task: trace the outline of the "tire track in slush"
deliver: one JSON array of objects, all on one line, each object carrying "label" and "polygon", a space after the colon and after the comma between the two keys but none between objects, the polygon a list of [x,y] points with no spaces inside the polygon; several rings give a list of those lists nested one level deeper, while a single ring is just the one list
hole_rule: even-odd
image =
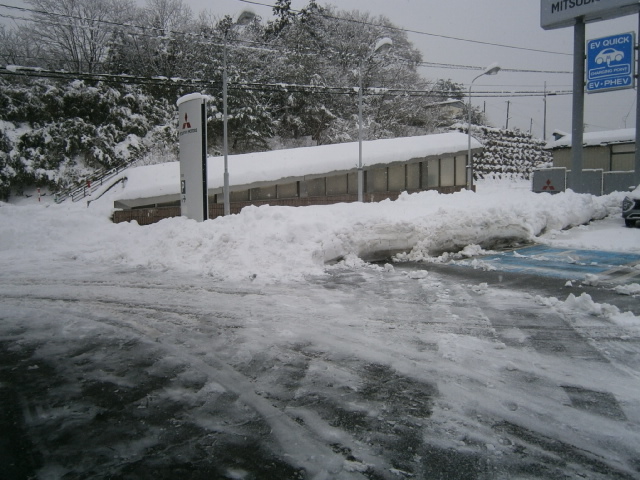
[{"label": "tire track in slush", "polygon": [[[366,479],[361,474],[344,470],[345,460],[344,456],[337,453],[324,442],[314,437],[309,430],[292,419],[283,411],[277,408],[268,400],[255,392],[255,385],[251,380],[211,353],[206,356],[206,360],[190,352],[191,347],[188,337],[181,332],[185,327],[184,322],[154,322],[153,318],[163,314],[177,315],[184,319],[183,313],[177,313],[175,307],[161,308],[142,303],[137,305],[131,304],[124,305],[116,300],[96,300],[53,297],[46,295],[23,294],[17,302],[41,303],[39,310],[44,315],[50,302],[58,306],[71,301],[87,313],[86,320],[109,325],[119,330],[126,329],[144,342],[148,342],[161,347],[165,353],[177,359],[206,376],[210,383],[216,383],[237,396],[239,400],[255,411],[271,427],[271,433],[280,447],[273,450],[280,451],[282,456],[293,466],[304,470],[309,474],[309,478],[319,480],[331,478],[339,479],[346,474],[348,479]],[[116,313],[117,320],[109,319],[103,309]],[[198,322],[188,322],[192,328]],[[11,297],[3,296],[5,301],[10,301]],[[72,287],[77,290],[79,286],[76,282]],[[59,282],[55,288],[61,287]],[[100,314],[89,313],[98,311]]]}]

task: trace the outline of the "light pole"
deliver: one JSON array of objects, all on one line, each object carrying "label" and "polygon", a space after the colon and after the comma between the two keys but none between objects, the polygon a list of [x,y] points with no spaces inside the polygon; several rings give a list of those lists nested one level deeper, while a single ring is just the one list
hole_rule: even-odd
[{"label": "light pole", "polygon": [[224,33],[223,60],[223,146],[224,168],[224,180],[223,191],[224,213],[225,216],[230,214],[229,183],[228,160],[228,138],[227,134],[228,130],[227,125],[228,121],[227,110],[227,87],[228,83],[227,64],[227,54],[228,34],[234,26],[242,26],[247,25],[256,17],[253,12],[247,10],[242,12],[234,23],[230,25]]},{"label": "light pole", "polygon": [[358,202],[363,202],[363,196],[364,180],[362,158],[362,107],[363,85],[363,76],[362,74],[363,64],[370,59],[377,53],[387,51],[393,44],[392,39],[385,37],[378,40],[367,57],[361,60],[359,67],[359,78],[358,101],[358,127],[359,149],[358,176],[357,174],[358,188]]},{"label": "light pole", "polygon": [[496,75],[500,71],[501,67],[496,63],[489,66],[479,75],[474,78],[469,86],[468,101],[468,144],[467,167],[467,189],[472,190],[473,186],[473,167],[471,147],[471,91],[474,81],[485,75]]}]

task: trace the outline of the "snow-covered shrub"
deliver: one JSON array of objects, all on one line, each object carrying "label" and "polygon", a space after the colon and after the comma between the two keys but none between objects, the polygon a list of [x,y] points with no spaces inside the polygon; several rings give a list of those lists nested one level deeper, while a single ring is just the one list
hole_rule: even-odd
[{"label": "snow-covered shrub", "polygon": [[11,182],[15,175],[15,171],[12,166],[10,160],[9,152],[11,148],[11,144],[4,131],[1,127],[0,130],[0,200],[7,200],[9,196],[11,187]]},{"label": "snow-covered shrub", "polygon": [[[510,130],[472,125],[472,135],[482,143],[484,148],[480,155],[476,154],[473,156],[474,172],[475,179],[490,178],[529,179],[534,169],[552,161],[551,153],[543,148],[545,144],[544,140],[535,138],[530,134],[516,130]],[[451,127],[467,134],[467,125],[458,124]]]},{"label": "snow-covered shrub", "polygon": [[0,79],[0,119],[21,126],[13,141],[0,142],[0,194],[27,185],[47,185],[53,188],[64,188],[80,181],[94,170],[111,168],[132,162],[146,154],[152,147],[163,149],[163,145],[154,144],[150,141],[175,144],[175,136],[156,134],[151,140],[147,135],[160,125],[171,125],[175,119],[176,105],[148,94],[139,87],[128,85],[111,86],[100,82],[92,84],[83,81],[57,82],[46,80],[23,81],[19,79],[11,82]]}]

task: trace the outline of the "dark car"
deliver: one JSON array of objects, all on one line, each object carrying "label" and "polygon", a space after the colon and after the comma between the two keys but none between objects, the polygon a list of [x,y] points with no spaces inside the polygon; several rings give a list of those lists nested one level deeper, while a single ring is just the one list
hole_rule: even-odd
[{"label": "dark car", "polygon": [[622,215],[625,221],[625,225],[628,227],[634,227],[639,220],[640,222],[640,185],[628,195],[624,199],[622,203]]}]

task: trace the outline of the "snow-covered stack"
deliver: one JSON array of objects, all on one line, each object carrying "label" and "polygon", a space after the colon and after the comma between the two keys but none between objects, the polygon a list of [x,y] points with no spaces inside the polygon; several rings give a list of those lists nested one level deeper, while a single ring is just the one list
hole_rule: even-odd
[{"label": "snow-covered stack", "polygon": [[[552,162],[551,152],[543,149],[545,142],[541,139],[534,138],[531,134],[525,133],[518,130],[511,130],[472,125],[472,135],[482,143],[484,147],[482,153],[473,156],[475,179],[485,178],[494,179],[529,179],[534,169],[541,167]],[[451,128],[467,133],[467,125],[458,124]]]}]

